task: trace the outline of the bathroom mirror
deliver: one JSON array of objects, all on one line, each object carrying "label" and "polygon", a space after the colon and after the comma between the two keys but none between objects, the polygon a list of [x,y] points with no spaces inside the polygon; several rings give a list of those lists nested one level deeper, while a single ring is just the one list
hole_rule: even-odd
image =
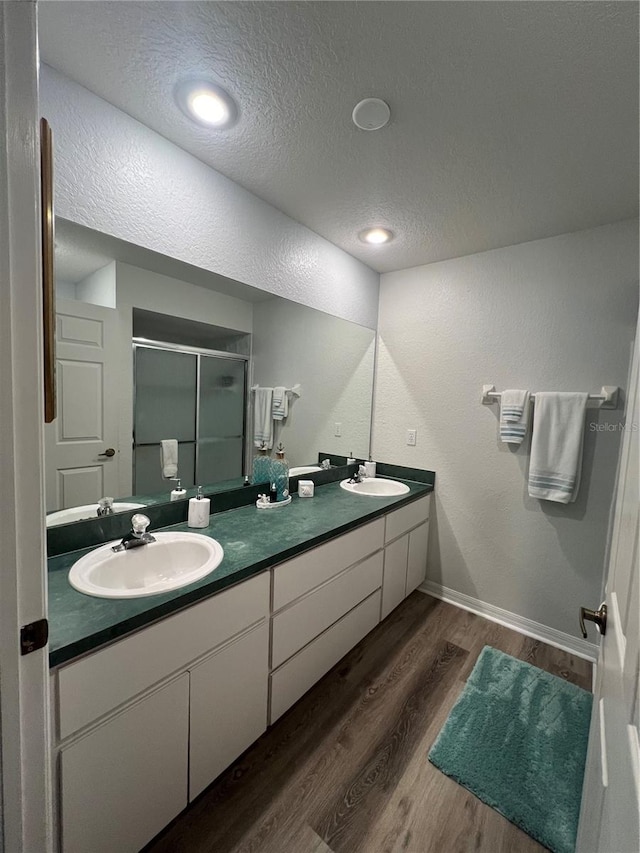
[{"label": "bathroom mirror", "polygon": [[288,415],[273,425],[273,446],[282,440],[291,467],[316,463],[319,451],[345,456],[367,457],[369,452],[375,331],[58,218],[56,225],[56,310],[58,418],[46,430],[46,507],[49,514],[81,507],[49,520],[59,524],[94,516],[96,501],[107,495],[124,504],[166,503],[176,484],[161,477],[160,440],[178,439],[178,474],[187,490],[200,482],[211,492],[241,487],[254,453],[253,386],[297,388],[300,394],[287,393]]}]

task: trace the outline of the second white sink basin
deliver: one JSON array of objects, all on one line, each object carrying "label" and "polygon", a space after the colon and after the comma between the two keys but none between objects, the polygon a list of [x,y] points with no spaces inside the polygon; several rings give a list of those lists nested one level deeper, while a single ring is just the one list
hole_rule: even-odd
[{"label": "second white sink basin", "polygon": [[[89,519],[98,517],[97,512],[99,505],[96,503],[87,505],[73,507],[53,512],[46,516],[46,527],[50,527],[76,521]],[[126,502],[114,502],[112,508],[114,513],[126,512],[142,508],[144,508],[145,504]]]},{"label": "second white sink basin", "polygon": [[101,546],[83,557],[72,566],[69,573],[69,582],[77,590],[89,595],[105,598],[131,598],[152,595],[178,589],[203,578],[214,570],[222,561],[225,552],[219,542],[207,536],[186,532],[154,532],[155,542],[120,552],[113,552],[112,546],[118,544],[119,540]]},{"label": "second white sink basin", "polygon": [[321,471],[323,469],[319,466],[315,465],[310,465],[306,466],[300,466],[294,467],[289,469],[289,476],[300,476]]},{"label": "second white sink basin", "polygon": [[385,497],[396,496],[408,493],[410,490],[408,486],[397,481],[381,478],[364,478],[361,483],[350,483],[348,479],[341,481],[340,486],[344,489],[354,494],[372,497]]}]

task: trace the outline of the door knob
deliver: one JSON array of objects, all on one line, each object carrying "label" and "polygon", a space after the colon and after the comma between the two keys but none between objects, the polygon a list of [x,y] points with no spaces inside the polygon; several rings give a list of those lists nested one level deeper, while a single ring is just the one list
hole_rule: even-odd
[{"label": "door knob", "polygon": [[579,619],[583,638],[587,638],[587,632],[585,626],[585,620],[594,622],[601,635],[604,636],[606,632],[607,616],[607,606],[603,603],[598,610],[594,611],[587,608],[581,607]]},{"label": "door knob", "polygon": [[98,454],[99,457],[105,457],[110,458],[114,456],[116,452],[114,448],[108,448],[102,453]]}]

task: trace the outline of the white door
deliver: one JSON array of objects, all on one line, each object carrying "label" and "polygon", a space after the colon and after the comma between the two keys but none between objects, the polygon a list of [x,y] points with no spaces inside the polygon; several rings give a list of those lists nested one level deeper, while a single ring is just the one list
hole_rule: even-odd
[{"label": "white door", "polygon": [[45,429],[45,443],[47,512],[96,502],[103,496],[118,497],[118,473],[119,459],[117,373],[118,316],[117,310],[77,301],[59,299],[56,305],[56,359],[57,419]]},{"label": "white door", "polygon": [[37,81],[37,24],[35,3],[0,2],[0,437],[0,480],[2,487],[0,530],[0,849],[7,853],[46,853],[52,849],[52,810],[49,729],[48,658],[46,646],[23,656],[19,650],[20,627],[46,616],[47,602],[43,482],[43,407],[41,263]]},{"label": "white door", "polygon": [[626,429],[623,438],[606,591],[607,621],[599,656],[581,813],[576,853],[637,853],[640,849],[640,759],[639,736],[640,709],[639,684],[639,639],[640,587],[638,561],[639,489],[639,337],[637,332],[627,403]]}]

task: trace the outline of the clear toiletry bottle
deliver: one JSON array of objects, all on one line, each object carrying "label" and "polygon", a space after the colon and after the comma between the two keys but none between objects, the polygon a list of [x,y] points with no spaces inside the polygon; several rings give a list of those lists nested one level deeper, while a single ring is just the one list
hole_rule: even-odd
[{"label": "clear toiletry bottle", "polygon": [[275,482],[277,493],[277,500],[282,501],[289,497],[289,464],[285,457],[283,444],[281,442],[276,449],[276,458],[272,463],[272,481]]},{"label": "clear toiletry bottle", "polygon": [[266,482],[271,483],[272,479],[272,475],[271,471],[272,465],[272,461],[268,453],[268,449],[266,443],[262,442],[253,460],[252,473],[252,483],[257,484]]}]

